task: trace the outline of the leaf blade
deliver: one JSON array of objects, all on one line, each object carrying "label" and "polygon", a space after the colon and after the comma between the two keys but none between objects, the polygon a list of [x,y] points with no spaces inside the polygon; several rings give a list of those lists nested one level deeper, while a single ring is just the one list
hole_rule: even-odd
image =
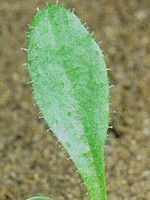
[{"label": "leaf blade", "polygon": [[28,50],[28,62],[30,75],[33,81],[33,87],[36,100],[47,122],[58,139],[67,150],[78,169],[87,187],[90,196],[92,200],[106,200],[106,194],[104,162],[104,149],[108,125],[109,111],[109,91],[107,73],[103,56],[101,51],[96,43],[77,17],[72,13],[66,9],[57,5],[45,7],[35,18],[32,24],[32,28],[29,33]]},{"label": "leaf blade", "polygon": [[31,197],[26,200],[53,200],[53,199],[46,197],[42,197],[34,196],[36,197]]}]

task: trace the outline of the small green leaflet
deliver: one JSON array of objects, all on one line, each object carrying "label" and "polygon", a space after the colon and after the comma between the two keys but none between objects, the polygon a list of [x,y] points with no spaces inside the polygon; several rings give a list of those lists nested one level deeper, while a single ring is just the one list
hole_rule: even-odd
[{"label": "small green leaflet", "polygon": [[104,57],[99,47],[91,35],[73,12],[59,5],[46,5],[34,18],[29,33],[27,56],[29,73],[33,82],[33,88],[36,101],[46,120],[51,129],[58,140],[65,148],[74,162],[84,182],[89,194],[91,200],[106,200],[105,170],[104,157],[104,150],[108,126],[109,112],[109,89],[107,73]]},{"label": "small green leaflet", "polygon": [[26,200],[53,200],[53,199],[45,197],[32,197],[30,198]]}]

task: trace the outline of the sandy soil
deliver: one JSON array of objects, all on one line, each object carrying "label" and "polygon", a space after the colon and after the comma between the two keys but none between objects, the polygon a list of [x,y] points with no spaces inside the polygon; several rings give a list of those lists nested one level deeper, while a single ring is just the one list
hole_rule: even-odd
[{"label": "sandy soil", "polygon": [[[94,0],[90,1],[86,0],[64,0],[63,4],[69,8],[75,8],[77,14],[83,21],[87,23],[91,31],[95,30],[95,37],[97,41],[102,41],[101,47],[107,57],[107,66],[112,69],[109,73],[110,83],[115,85],[111,92],[111,118],[110,123],[114,128],[108,132],[108,137],[106,153],[107,175],[108,195],[110,200],[146,200],[150,199],[150,188],[148,188],[150,180],[150,165],[149,161],[150,155],[149,147],[150,141],[150,36],[150,0],[117,0]],[[38,109],[34,104],[31,86],[26,84],[30,80],[26,67],[22,65],[26,60],[26,55],[20,51],[20,47],[26,47],[25,31],[28,31],[28,26],[36,12],[36,7],[42,8],[46,3],[41,0],[15,0],[1,0],[0,3],[0,108],[0,200],[23,200],[32,195],[45,195],[50,196],[58,200],[88,200],[84,186],[81,186],[82,181],[79,174],[75,173],[76,169],[72,161],[67,161],[68,154],[59,147],[55,139],[52,134],[45,132],[48,128],[44,120],[38,118],[40,115]],[[54,3],[54,1],[49,0],[48,3]],[[115,109],[117,114],[112,114]]]}]

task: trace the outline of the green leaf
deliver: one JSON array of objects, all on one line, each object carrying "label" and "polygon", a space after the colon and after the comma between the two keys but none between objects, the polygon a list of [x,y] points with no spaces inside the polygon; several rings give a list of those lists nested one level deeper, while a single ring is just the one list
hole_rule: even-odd
[{"label": "green leaf", "polygon": [[104,157],[104,150],[107,131],[108,127],[109,109],[109,90],[107,72],[103,54],[91,35],[76,16],[70,10],[58,5],[48,5],[35,16],[30,29],[29,35],[27,55],[29,72],[33,82],[33,88],[36,101],[46,120],[54,134],[69,153],[71,158],[77,166],[78,170],[81,175],[86,186],[91,200],[106,200],[105,170]]},{"label": "green leaf", "polygon": [[26,200],[53,200],[53,199],[45,197],[32,197],[30,198]]}]

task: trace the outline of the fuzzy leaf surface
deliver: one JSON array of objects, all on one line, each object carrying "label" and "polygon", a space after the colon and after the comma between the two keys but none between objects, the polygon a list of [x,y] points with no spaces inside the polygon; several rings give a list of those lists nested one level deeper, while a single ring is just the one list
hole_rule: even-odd
[{"label": "fuzzy leaf surface", "polygon": [[88,191],[91,200],[106,200],[105,172],[104,159],[104,150],[107,131],[108,127],[109,109],[109,90],[107,72],[103,54],[93,38],[74,13],[63,7],[58,5],[46,5],[35,17],[30,28],[29,35],[27,55],[29,72],[33,83],[33,88],[36,101],[46,120],[54,134],[65,148],[76,165]]}]

